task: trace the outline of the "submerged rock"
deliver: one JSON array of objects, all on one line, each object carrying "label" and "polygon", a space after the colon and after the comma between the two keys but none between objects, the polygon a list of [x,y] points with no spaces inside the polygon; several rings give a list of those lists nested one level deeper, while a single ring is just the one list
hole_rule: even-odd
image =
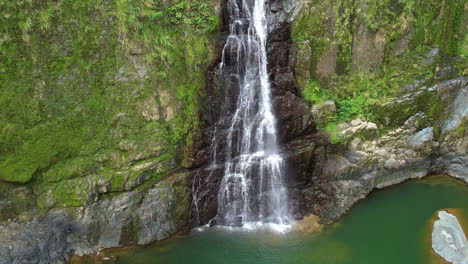
[{"label": "submerged rock", "polygon": [[322,231],[324,226],[320,223],[320,218],[313,214],[309,214],[311,215],[306,216],[301,220],[297,222],[296,223],[293,228],[293,230],[301,232],[313,233]]},{"label": "submerged rock", "polygon": [[435,252],[449,262],[455,264],[468,264],[468,242],[463,230],[456,216],[445,211],[439,211],[438,214],[439,220],[435,221],[432,236],[432,247]]}]

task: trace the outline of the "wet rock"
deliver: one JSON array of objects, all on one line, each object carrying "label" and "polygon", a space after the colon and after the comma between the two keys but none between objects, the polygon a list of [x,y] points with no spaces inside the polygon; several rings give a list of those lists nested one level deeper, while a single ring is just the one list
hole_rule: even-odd
[{"label": "wet rock", "polygon": [[216,216],[218,204],[217,201],[217,196],[224,170],[224,166],[210,166],[206,168],[202,168],[192,172],[191,179],[191,186],[192,202],[190,206],[189,223],[190,227],[195,227],[207,224]]},{"label": "wet rock", "polygon": [[87,231],[87,238],[91,245],[96,245],[97,248],[106,248],[122,246],[132,243],[141,244],[146,244],[153,241],[164,239],[182,229],[186,222],[188,216],[189,206],[189,200],[188,175],[184,174],[177,174],[155,185],[147,191],[142,193],[137,191],[125,192],[116,196],[102,200],[85,209],[84,212],[78,215],[78,221]]},{"label": "wet rock", "polygon": [[188,216],[190,203],[189,199],[190,195],[188,187],[187,175],[181,175],[170,180],[156,185],[153,189],[149,190],[136,211],[137,213],[140,227],[138,239],[138,244],[143,245],[156,240],[162,240],[182,229],[186,222]]},{"label": "wet rock", "polygon": [[54,209],[44,217],[28,222],[13,222],[0,225],[0,263],[66,263],[69,254],[80,255],[98,252],[102,248],[117,247],[132,244],[144,244],[157,240],[164,239],[183,229],[187,223],[190,201],[190,190],[188,184],[188,174],[176,174],[156,184],[145,191],[133,191],[114,194],[82,207],[63,209]]},{"label": "wet rock", "polygon": [[73,233],[74,229],[69,217],[61,214],[53,214],[41,220],[36,220],[24,223],[19,223],[13,222],[0,225],[0,264],[21,263],[54,263],[52,264],[66,263],[68,259],[70,250],[70,242],[67,238],[69,234]]},{"label": "wet rock", "polygon": [[468,183],[468,155],[459,155],[461,156],[456,156],[450,159],[450,164],[447,169],[447,173],[451,176],[462,180]]},{"label": "wet rock", "polygon": [[464,120],[465,122],[468,117],[468,81],[465,79],[463,83],[460,79],[460,81],[448,81],[441,84],[441,85],[452,86],[458,85],[461,86],[460,90],[455,94],[453,96],[453,101],[448,109],[448,117],[445,121],[442,129],[442,133],[446,133],[455,129],[461,125]]},{"label": "wet rock", "polygon": [[35,197],[31,189],[25,186],[12,184],[0,181],[0,222],[5,221],[11,219],[19,219],[23,221],[27,221],[32,219],[37,213],[37,207],[35,203]]},{"label": "wet rock", "polygon": [[283,23],[291,23],[298,14],[300,10],[303,3],[302,1],[292,0],[269,0],[271,14],[267,17],[269,18],[268,24],[273,27],[276,25]]},{"label": "wet rock", "polygon": [[316,200],[315,203],[318,208],[312,210],[317,212],[323,223],[330,223],[337,220],[344,214],[358,201],[365,198],[371,189],[367,184],[357,180],[342,180],[340,181],[334,181],[327,185],[327,187],[323,186],[314,192],[320,191],[319,192],[322,196],[321,200]]},{"label": "wet rock", "polygon": [[288,141],[297,137],[307,132],[307,130],[313,127],[311,124],[312,118],[309,113],[308,108],[308,103],[302,98],[298,96],[291,92],[285,92],[285,94],[281,96],[274,97],[276,109],[278,121],[282,125],[278,127],[278,133],[280,138],[284,141]]},{"label": "wet rock", "polygon": [[[91,228],[88,233],[91,243],[99,248],[106,248],[117,247],[121,245],[120,241],[124,226],[130,223],[132,219],[132,214],[141,198],[137,192],[128,192],[109,199],[105,199],[87,209],[82,217],[79,221],[83,224],[83,226]],[[139,236],[136,232],[135,236]]]},{"label": "wet rock", "polygon": [[468,241],[464,232],[456,216],[445,211],[438,211],[438,217],[439,219],[435,221],[432,236],[432,247],[436,253],[449,262],[455,264],[468,264]]}]

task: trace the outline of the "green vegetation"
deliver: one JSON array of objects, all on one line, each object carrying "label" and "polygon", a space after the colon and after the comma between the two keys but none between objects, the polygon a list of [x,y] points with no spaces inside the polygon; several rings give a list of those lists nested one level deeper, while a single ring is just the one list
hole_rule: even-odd
[{"label": "green vegetation", "polygon": [[318,59],[323,53],[327,47],[339,46],[339,62],[349,72],[351,60],[353,40],[359,24],[364,24],[373,32],[381,32],[387,41],[387,54],[398,40],[411,29],[412,35],[411,48],[415,49],[426,46],[437,46],[441,48],[442,54],[459,54],[466,50],[466,45],[460,45],[461,41],[466,37],[460,29],[463,25],[463,20],[465,0],[420,1],[416,0],[408,0],[350,1],[342,0],[326,1],[312,0],[309,6],[309,10],[305,9],[293,23],[293,41],[308,41],[313,51],[313,59],[312,64],[316,64]]},{"label": "green vegetation", "polygon": [[[1,1],[0,34],[0,124],[0,178],[7,181],[36,184],[51,187],[53,196],[61,206],[80,206],[89,198],[80,190],[66,190],[69,184],[75,184],[77,189],[87,188],[85,176],[98,174],[112,182],[112,190],[122,190],[125,180],[115,172],[127,169],[139,160],[158,160],[173,167],[183,148],[190,144],[191,135],[196,132],[198,124],[198,97],[204,87],[206,66],[211,60],[211,43],[218,27],[218,18],[213,10],[215,1],[181,0],[165,1],[155,0],[133,1],[129,0],[105,1],[90,0],[36,1]],[[151,173],[150,179],[163,177],[165,172]],[[48,189],[39,187],[34,189],[39,196]],[[150,117],[144,115],[143,111],[153,111]],[[130,147],[122,147],[123,142],[129,142]],[[163,166],[167,172],[174,168]]]},{"label": "green vegetation", "polygon": [[435,77],[436,69],[435,65],[424,66],[414,63],[418,60],[416,54],[413,53],[386,63],[386,65],[376,72],[368,73],[359,73],[344,75],[340,76],[336,75],[332,77],[328,84],[323,85],[314,80],[310,81],[303,91],[305,98],[315,103],[319,104],[327,100],[332,100],[336,101],[338,112],[335,121],[348,121],[357,117],[361,117],[372,118],[374,105],[383,104],[393,97],[398,89],[417,80],[426,79],[430,82]]},{"label": "green vegetation", "polygon": [[[418,80],[425,80],[424,85],[432,85],[439,70],[439,62],[449,61],[459,70],[458,75],[466,74],[467,60],[466,54],[467,42],[463,27],[465,0],[419,1],[415,0],[349,1],[340,0],[330,1],[319,1],[313,0],[307,9],[303,10],[294,23],[292,29],[293,41],[302,45],[308,43],[312,52],[309,69],[303,69],[304,62],[299,66],[298,73],[309,71],[310,79],[299,78],[298,82],[305,98],[316,104],[320,104],[327,100],[335,100],[338,112],[324,123],[321,128],[332,132],[332,142],[338,123],[360,117],[364,117],[380,124],[392,126],[419,111],[427,112],[425,113],[434,118],[436,103],[429,107],[426,102],[394,113],[387,108],[380,107],[397,95],[401,88]],[[370,50],[359,51],[355,46],[356,39],[370,38],[374,40],[370,48],[375,48],[377,38],[384,41],[382,60],[378,67],[363,70],[352,65],[360,63],[353,52],[364,52],[363,58],[374,56]],[[332,55],[324,52],[335,49],[337,54],[335,71],[333,75],[324,79],[317,75],[317,67],[322,56],[328,55],[329,63],[333,63]],[[431,59],[428,54],[435,46],[441,51]],[[383,120],[387,116],[394,121],[388,124]],[[401,41],[406,38],[407,44]],[[365,27],[366,31],[361,30]]]},{"label": "green vegetation", "polygon": [[[104,180],[109,187],[105,192],[120,192],[127,188],[145,188],[160,180],[177,167],[185,149],[189,148],[194,134],[198,128],[198,98],[204,91],[206,67],[213,59],[212,49],[220,22],[214,10],[219,0],[144,0],[140,1],[128,0],[105,1],[91,0],[0,1],[2,12],[0,19],[0,166],[0,180],[32,184],[42,209],[54,206],[82,206],[95,196]],[[441,55],[435,60],[462,54],[458,69],[466,69],[467,37],[461,33],[465,0],[421,1],[416,0],[348,1],[342,0],[326,1],[312,0],[308,8],[294,21],[292,40],[309,46],[312,51],[310,65],[304,65],[313,75],[299,83],[304,96],[312,102],[336,101],[339,112],[326,123],[326,130],[336,130],[337,123],[361,116],[380,121],[383,115],[377,106],[384,104],[401,87],[416,80],[427,79],[429,84],[437,71],[437,63],[424,64],[424,55],[433,47],[440,47]],[[353,40],[359,24],[366,25],[372,34],[380,32],[385,40],[384,62],[379,68],[366,73],[352,71],[353,55]],[[314,74],[320,58],[331,46],[337,49],[337,73],[327,81],[318,81]],[[406,53],[394,58],[392,51],[399,40],[410,32],[412,37]],[[141,171],[132,169],[146,162],[160,164]],[[405,115],[412,113],[415,109],[409,108]],[[429,114],[436,110],[427,108]]]}]

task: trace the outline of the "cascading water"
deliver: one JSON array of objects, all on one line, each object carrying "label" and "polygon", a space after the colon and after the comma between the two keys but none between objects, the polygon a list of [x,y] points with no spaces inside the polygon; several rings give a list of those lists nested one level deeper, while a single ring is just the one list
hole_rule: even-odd
[{"label": "cascading water", "polygon": [[[223,121],[226,128],[226,144],[223,151],[225,159],[223,177],[218,194],[218,206],[216,220],[217,224],[232,226],[249,226],[268,223],[277,226],[287,226],[290,222],[288,206],[288,196],[284,176],[284,162],[279,153],[277,138],[276,121],[273,113],[269,79],[267,69],[267,58],[266,45],[268,33],[265,0],[227,0],[227,10],[229,25],[229,35],[223,48],[222,59],[219,70],[221,88],[227,93],[223,116],[229,116],[227,124]],[[218,155],[215,147],[214,156]]]}]

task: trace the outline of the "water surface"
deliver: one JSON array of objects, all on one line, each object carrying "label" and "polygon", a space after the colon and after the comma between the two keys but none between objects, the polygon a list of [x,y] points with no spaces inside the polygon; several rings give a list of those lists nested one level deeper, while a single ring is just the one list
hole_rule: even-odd
[{"label": "water surface", "polygon": [[322,233],[310,234],[299,233],[277,234],[263,231],[235,232],[219,228],[209,228],[202,231],[193,230],[188,236],[156,243],[147,247],[127,250],[125,254],[117,259],[117,263],[126,264],[152,263],[157,264],[304,264],[421,264],[435,263],[431,256],[430,243],[431,221],[436,211],[445,208],[458,208],[458,212],[468,220],[468,186],[447,177],[433,176],[421,181],[408,182],[395,187],[372,193],[368,198],[357,205],[343,218],[341,222],[326,228]]}]

